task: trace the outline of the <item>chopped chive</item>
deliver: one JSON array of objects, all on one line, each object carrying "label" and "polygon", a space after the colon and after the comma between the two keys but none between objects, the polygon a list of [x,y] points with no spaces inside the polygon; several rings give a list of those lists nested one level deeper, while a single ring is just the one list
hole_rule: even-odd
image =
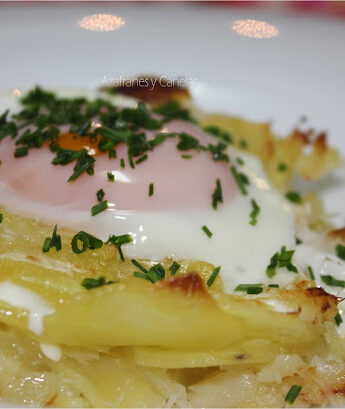
[{"label": "chopped chive", "polygon": [[133,241],[132,236],[131,238],[130,234],[126,234],[118,236],[114,235],[111,235],[106,243],[107,244],[112,243],[117,249],[119,253],[120,257],[120,258],[124,263],[125,259],[121,248],[122,245],[130,243]]},{"label": "chopped chive", "polygon": [[337,257],[341,258],[341,259],[345,260],[345,246],[344,246],[340,244],[339,243],[336,247],[336,251]]},{"label": "chopped chive", "polygon": [[212,207],[215,209],[217,209],[218,203],[223,203],[223,199],[221,183],[220,179],[217,179],[216,182],[216,187],[212,195]]},{"label": "chopped chive", "polygon": [[207,281],[207,286],[210,287],[212,285],[219,273],[221,268],[221,266],[217,266],[214,270],[211,275]]},{"label": "chopped chive", "polygon": [[177,147],[178,150],[186,151],[185,150],[195,149],[199,147],[199,140],[197,139],[193,136],[187,133],[183,132],[180,133],[176,135],[179,137],[179,142],[176,147]]},{"label": "chopped chive", "polygon": [[123,158],[120,160],[120,166],[123,168],[125,168],[125,162]]},{"label": "chopped chive", "polygon": [[300,238],[296,237],[295,239],[296,243],[296,245],[302,244],[303,242]]},{"label": "chopped chive", "polygon": [[105,195],[105,191],[104,193],[103,189],[101,189],[97,191],[96,194],[96,195],[98,202],[101,202],[103,199]]},{"label": "chopped chive", "polygon": [[288,167],[286,164],[281,162],[282,163],[279,163],[277,168],[279,172],[283,172],[287,171]]},{"label": "chopped chive", "polygon": [[203,227],[202,225],[202,229],[209,238],[210,238],[214,235],[213,234],[205,224]]},{"label": "chopped chive", "polygon": [[107,285],[115,283],[115,281],[106,281],[104,276],[102,276],[96,279],[92,278],[86,278],[82,281],[81,285],[87,289],[88,290]]},{"label": "chopped chive", "polygon": [[169,268],[169,270],[172,276],[175,275],[179,268],[180,268],[180,264],[175,261],[174,261]]},{"label": "chopped chive", "polygon": [[107,172],[107,177],[109,182],[114,182],[115,180],[115,175],[111,172]]},{"label": "chopped chive", "polygon": [[[89,234],[84,231],[79,231],[72,239],[71,245],[73,253],[79,254],[84,252],[89,249],[92,250],[101,248],[103,245],[103,241]],[[82,246],[82,247],[79,246],[79,242],[81,242]]]},{"label": "chopped chive", "polygon": [[150,281],[154,283],[161,280],[165,277],[165,271],[162,265],[158,263],[158,264],[153,265],[146,274],[150,280]]},{"label": "chopped chive", "polygon": [[239,187],[241,192],[243,195],[247,195],[246,185],[248,185],[250,184],[248,176],[243,173],[239,172],[235,166],[231,166],[231,171],[236,182]]},{"label": "chopped chive", "polygon": [[269,284],[268,287],[273,288],[279,288],[279,284]]},{"label": "chopped chive", "polygon": [[148,192],[149,197],[153,196],[154,190],[154,185],[155,184],[151,183],[149,185],[149,194]]},{"label": "chopped chive", "polygon": [[4,214],[0,213],[0,225],[2,223],[3,219],[3,215]]},{"label": "chopped chive", "polygon": [[263,289],[262,287],[250,287],[252,288],[248,288],[247,293],[248,294],[258,294],[262,293]]},{"label": "chopped chive", "polygon": [[48,251],[52,248],[54,248],[57,250],[55,251],[60,251],[62,248],[61,240],[61,236],[57,234],[57,225],[55,225],[51,238],[49,237],[46,238],[42,247],[42,251],[45,252],[50,252]]},{"label": "chopped chive", "polygon": [[302,203],[302,199],[301,195],[298,192],[290,191],[285,194],[285,198],[289,200],[289,201],[293,203],[300,204]]},{"label": "chopped chive", "polygon": [[28,155],[28,149],[29,151],[28,147],[24,146],[22,147],[20,147],[16,148],[16,149],[14,153],[14,157],[17,158],[23,157],[27,155]]},{"label": "chopped chive", "polygon": [[259,294],[263,291],[262,284],[239,284],[235,289],[234,291],[238,291],[245,292],[248,294]]},{"label": "chopped chive", "polygon": [[109,159],[117,158],[116,157],[116,151],[115,149],[111,149],[108,151],[108,155]]},{"label": "chopped chive", "polygon": [[266,269],[266,275],[270,278],[272,278],[276,273],[276,269],[279,267],[285,267],[290,271],[295,273],[299,273],[295,265],[293,265],[292,260],[293,256],[295,252],[294,250],[287,251],[285,246],[284,245],[281,249],[280,253],[275,253],[272,257],[269,264]]},{"label": "chopped chive", "polygon": [[244,149],[246,149],[248,146],[248,144],[246,140],[242,139],[241,141],[240,139],[240,147]]},{"label": "chopped chive", "polygon": [[302,388],[302,386],[297,385],[293,385],[290,389],[285,398],[285,401],[291,404],[293,404],[300,392]]},{"label": "chopped chive", "polygon": [[315,280],[315,276],[313,270],[311,266],[308,266],[307,268],[311,279],[314,280]]},{"label": "chopped chive", "polygon": [[252,198],[251,202],[253,210],[252,211],[250,214],[250,219],[251,219],[249,223],[254,226],[257,224],[257,218],[260,212],[260,208],[254,198],[253,200]]},{"label": "chopped chive", "polygon": [[141,270],[143,273],[147,274],[148,272],[149,271],[136,260],[135,259],[131,259],[131,263]]},{"label": "chopped chive", "polygon": [[139,164],[148,159],[148,155],[146,154],[145,154],[139,158],[135,161],[135,164]]},{"label": "chopped chive", "polygon": [[43,246],[42,247],[42,251],[44,252],[48,252],[50,250],[51,246],[51,238],[47,237],[44,242]]},{"label": "chopped chive", "polygon": [[132,155],[129,154],[128,157],[129,163],[131,168],[134,169],[135,167],[135,166]]},{"label": "chopped chive", "polygon": [[244,162],[242,158],[238,157],[237,156],[236,161],[237,163],[242,166],[244,165]]},{"label": "chopped chive", "polygon": [[340,311],[338,311],[334,319],[335,319],[335,322],[337,326],[340,326],[343,321],[341,316],[339,312]]},{"label": "chopped chive", "polygon": [[94,216],[107,209],[108,207],[108,201],[106,200],[99,203],[91,208],[91,216]]},{"label": "chopped chive", "polygon": [[138,272],[134,271],[136,272],[133,272],[133,274],[135,277],[144,279],[148,281],[150,281],[150,280],[146,274],[144,273]]},{"label": "chopped chive", "polygon": [[321,279],[326,285],[331,286],[340,287],[345,288],[345,281],[341,280],[339,280],[330,275],[320,275]]},{"label": "chopped chive", "polygon": [[194,157],[191,155],[186,154],[182,154],[181,157],[184,159],[190,159]]}]

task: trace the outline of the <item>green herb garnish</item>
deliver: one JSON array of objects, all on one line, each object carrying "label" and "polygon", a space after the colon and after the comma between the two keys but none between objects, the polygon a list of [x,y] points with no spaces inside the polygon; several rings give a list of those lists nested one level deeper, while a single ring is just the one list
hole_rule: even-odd
[{"label": "green herb garnish", "polygon": [[148,281],[150,281],[150,280],[146,274],[144,273],[139,272],[135,271],[134,273],[133,271],[133,274],[135,277],[144,279]]},{"label": "green herb garnish", "polygon": [[218,161],[230,162],[229,161],[229,157],[227,153],[225,153],[227,149],[228,145],[222,142],[220,142],[216,145],[210,144],[207,146],[207,150],[212,153],[213,160]]},{"label": "green herb garnish", "polygon": [[244,165],[244,162],[242,158],[238,157],[237,156],[236,161],[237,163],[242,166]]},{"label": "green herb garnish", "polygon": [[149,197],[153,196],[154,192],[154,185],[155,184],[151,183],[149,185],[149,194],[148,192]]},{"label": "green herb garnish", "polygon": [[227,132],[214,125],[210,125],[203,128],[205,131],[218,138],[230,144],[233,143],[233,140],[231,135]]},{"label": "green herb garnish", "polygon": [[340,311],[338,311],[334,319],[337,326],[340,326],[343,321],[341,316],[339,312]]},{"label": "green herb garnish", "polygon": [[238,291],[245,292],[248,294],[259,294],[263,291],[262,284],[239,284],[235,289],[234,291]]},{"label": "green herb garnish", "polygon": [[231,166],[231,171],[236,182],[239,187],[241,192],[243,195],[247,195],[246,185],[248,185],[250,184],[248,176],[243,173],[239,172],[235,166]]},{"label": "green herb garnish", "polygon": [[192,155],[184,154],[183,154],[180,156],[184,159],[191,159],[194,157]]},{"label": "green herb garnish", "polygon": [[184,132],[177,134],[178,138],[179,136],[179,141],[176,147],[177,147],[178,150],[186,151],[184,150],[197,149],[199,146],[199,140],[197,139],[193,136]]},{"label": "green herb garnish", "polygon": [[337,257],[342,258],[340,259],[345,260],[345,246],[344,246],[340,244],[339,243],[336,247],[336,253]]},{"label": "green herb garnish", "polygon": [[254,226],[257,224],[257,218],[260,212],[260,208],[254,198],[253,200],[252,198],[251,202],[253,210],[252,211],[250,214],[250,221],[249,223]]},{"label": "green herb garnish", "polygon": [[121,247],[122,245],[130,243],[133,241],[132,237],[128,234],[124,234],[126,235],[122,235],[118,236],[114,235],[110,236],[106,244],[113,243],[111,244],[115,245],[119,253],[120,257],[122,261],[126,261],[125,260]]},{"label": "green herb garnish", "polygon": [[102,276],[96,279],[94,278],[86,278],[82,281],[81,285],[87,289],[88,290],[107,285],[115,283],[115,281],[106,281],[104,276]]},{"label": "green herb garnish", "polygon": [[105,200],[95,205],[91,208],[91,216],[94,216],[107,209],[108,207],[108,202],[109,201]]},{"label": "green herb garnish", "polygon": [[215,209],[217,209],[218,203],[223,203],[223,199],[221,183],[220,179],[217,179],[216,182],[216,187],[213,194],[212,195],[212,207]]},{"label": "green herb garnish", "polygon": [[287,164],[280,162],[282,163],[279,163],[277,168],[279,172],[283,172],[287,171],[288,167]]},{"label": "green herb garnish", "polygon": [[14,157],[18,158],[23,157],[27,155],[28,155],[28,151],[29,151],[28,147],[19,147],[17,148],[16,148],[14,153]]},{"label": "green herb garnish", "polygon": [[42,249],[43,252],[50,252],[48,251],[52,248],[54,248],[57,250],[55,251],[60,251],[62,248],[61,240],[61,236],[57,234],[57,225],[55,225],[53,232],[52,237],[47,237],[44,242]]},{"label": "green herb garnish", "polygon": [[162,265],[158,263],[150,267],[150,269],[148,270],[140,264],[137,260],[133,259],[131,259],[132,264],[134,265],[142,271],[142,273],[136,272],[133,273],[135,277],[144,278],[154,283],[165,278],[165,271]]},{"label": "green herb garnish", "polygon": [[111,172],[107,172],[107,178],[109,182],[114,182],[115,180],[115,175]]},{"label": "green herb garnish", "polygon": [[213,234],[205,224],[203,227],[202,225],[202,229],[208,237],[209,238],[210,238],[214,235]]},{"label": "green herb garnish", "polygon": [[221,268],[221,266],[217,266],[214,270],[211,275],[207,281],[207,286],[209,287],[213,284],[219,273]]},{"label": "green herb garnish", "polygon": [[[103,241],[89,234],[84,231],[79,231],[72,239],[71,245],[73,253],[79,254],[84,252],[89,249],[92,250],[98,249],[102,247],[103,245]],[[81,243],[82,247],[79,246],[79,243]]]},{"label": "green herb garnish", "polygon": [[172,276],[175,275],[179,268],[180,268],[180,264],[175,261],[174,261],[169,268],[169,270]]},{"label": "green herb garnish", "polygon": [[143,273],[147,274],[148,270],[143,266],[136,260],[135,259],[131,259],[131,263],[141,270]]},{"label": "green herb garnish", "polygon": [[321,279],[326,285],[331,286],[340,287],[345,288],[345,281],[341,280],[339,280],[330,275],[320,275]]},{"label": "green herb garnish", "polygon": [[3,219],[3,215],[4,214],[0,213],[0,225],[2,223]]},{"label": "green herb garnish", "polygon": [[96,194],[96,195],[98,202],[101,202],[103,199],[105,195],[105,191],[104,193],[103,189],[101,189],[97,191]]},{"label": "green herb garnish", "polygon": [[248,147],[248,142],[245,140],[244,139],[240,140],[240,144],[239,142],[241,148],[243,149],[247,149]]},{"label": "green herb garnish", "polygon": [[290,191],[285,194],[286,199],[293,203],[300,204],[302,203],[302,199],[300,194],[298,192]]},{"label": "green herb garnish", "polygon": [[280,253],[275,253],[272,257],[268,266],[266,270],[266,275],[270,278],[272,278],[276,273],[276,269],[279,267],[285,267],[290,271],[296,273],[298,272],[297,268],[292,263],[292,258],[295,252],[294,250],[287,251],[285,246],[284,245],[281,249]]},{"label": "green herb garnish", "polygon": [[170,101],[163,105],[157,107],[153,109],[154,112],[164,116],[165,121],[169,121],[173,119],[182,119],[191,122],[195,122],[195,120],[191,117],[190,113],[187,109],[183,108],[175,101]]},{"label": "green herb garnish", "polygon": [[308,266],[307,268],[311,279],[314,280],[315,280],[315,276],[313,270],[311,266]]},{"label": "green herb garnish", "polygon": [[135,163],[136,165],[141,163],[148,159],[148,156],[149,155],[145,154],[143,155],[135,161]]},{"label": "green herb garnish", "polygon": [[285,398],[285,401],[291,404],[293,404],[300,392],[303,386],[293,385],[290,389]]}]

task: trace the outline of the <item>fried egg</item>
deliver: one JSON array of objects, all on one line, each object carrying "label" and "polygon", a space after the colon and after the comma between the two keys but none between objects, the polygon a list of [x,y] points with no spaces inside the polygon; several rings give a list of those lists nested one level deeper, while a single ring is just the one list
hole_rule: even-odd
[{"label": "fried egg", "polygon": [[[77,140],[67,135],[61,137],[60,146],[75,149],[87,148],[90,154],[96,157],[94,176],[84,174],[72,182],[66,182],[72,173],[73,165],[53,166],[51,162],[54,156],[47,146],[40,149],[32,149],[27,157],[14,158],[15,142],[8,137],[0,143],[0,205],[42,221],[88,232],[104,240],[112,234],[131,234],[133,242],[125,247],[125,255],[134,258],[142,258],[158,261],[168,257],[176,259],[203,260],[221,267],[221,274],[226,290],[231,292],[239,283],[267,282],[266,268],[271,257],[283,246],[292,247],[295,243],[295,226],[293,206],[278,193],[268,180],[258,159],[229,146],[227,153],[230,158],[230,163],[213,160],[210,152],[182,152],[176,149],[176,138],[170,138],[147,155],[148,159],[132,168],[129,164],[125,145],[117,147],[117,159],[110,159],[82,139]],[[214,137],[192,124],[180,120],[169,122],[159,133],[186,132],[206,145],[215,142]],[[92,217],[89,210],[97,203],[96,192],[102,188],[109,205],[105,211]],[[243,194],[230,169],[234,164],[237,171],[247,176],[249,182]],[[218,203],[216,210],[212,206],[212,195],[215,189],[217,178],[221,183],[223,203]],[[12,104],[14,112],[19,109],[18,104],[3,96],[1,102],[2,110]],[[253,199],[259,208],[256,225],[250,224],[250,215],[253,209]],[[115,103],[121,106],[132,105],[132,101],[117,96]],[[286,282],[295,277],[282,273],[278,281]],[[211,238],[201,229],[205,225],[212,234]],[[114,182],[109,181],[106,175],[110,172],[114,177]],[[149,195],[149,184],[153,184],[154,194]],[[76,91],[75,96],[86,95],[80,91]],[[121,167],[121,159],[125,160],[125,166]]]}]

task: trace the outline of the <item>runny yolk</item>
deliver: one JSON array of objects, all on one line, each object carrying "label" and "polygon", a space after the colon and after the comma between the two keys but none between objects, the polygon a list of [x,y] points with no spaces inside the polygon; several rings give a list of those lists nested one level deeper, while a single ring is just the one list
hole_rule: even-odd
[{"label": "runny yolk", "polygon": [[98,149],[98,137],[91,141],[88,136],[81,136],[77,134],[67,132],[60,134],[58,143],[61,148],[66,149],[78,151],[82,149],[87,149],[89,155],[95,156],[96,155],[105,154]]}]

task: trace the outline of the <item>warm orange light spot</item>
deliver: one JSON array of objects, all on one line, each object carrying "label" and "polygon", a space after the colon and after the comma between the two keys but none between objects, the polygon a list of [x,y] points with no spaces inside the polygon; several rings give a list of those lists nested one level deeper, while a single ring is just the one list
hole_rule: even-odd
[{"label": "warm orange light spot", "polygon": [[12,93],[12,97],[15,98],[21,97],[22,95],[21,91],[18,89],[14,89]]},{"label": "warm orange light spot", "polygon": [[98,149],[98,140],[90,141],[89,137],[84,137],[77,134],[68,133],[64,133],[60,135],[58,144],[61,148],[78,151],[82,149],[87,149],[88,153],[93,156],[98,155],[104,153]]},{"label": "warm orange light spot", "polygon": [[125,21],[120,17],[115,15],[107,14],[96,14],[88,16],[81,19],[77,24],[82,28],[93,31],[113,31],[118,30],[125,25]]},{"label": "warm orange light spot", "polygon": [[232,25],[232,29],[238,34],[251,38],[260,39],[268,39],[279,35],[279,31],[277,27],[271,24],[264,21],[262,21],[247,19],[249,20],[239,20],[235,21]]}]

